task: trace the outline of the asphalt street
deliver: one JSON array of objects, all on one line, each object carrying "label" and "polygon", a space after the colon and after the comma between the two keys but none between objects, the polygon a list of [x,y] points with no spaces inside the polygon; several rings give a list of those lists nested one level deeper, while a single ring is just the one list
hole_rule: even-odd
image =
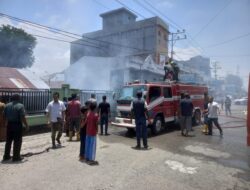
[{"label": "asphalt street", "polygon": [[[222,110],[219,120],[222,126],[224,133],[223,137],[219,136],[219,131],[215,128],[213,136],[205,136],[201,131],[201,126],[194,127],[191,137],[184,137],[180,135],[180,131],[171,126],[167,127],[159,136],[152,136],[149,131],[149,142],[150,150],[135,150],[130,147],[135,146],[135,136],[127,134],[125,129],[110,127],[111,136],[102,136],[98,135],[97,148],[97,154],[96,158],[99,162],[99,166],[90,166],[85,163],[78,161],[79,147],[79,142],[68,142],[66,137],[62,138],[63,147],[56,149],[51,149],[47,152],[27,157],[26,156],[24,162],[16,163],[9,162],[0,164],[0,184],[1,190],[22,189],[42,190],[43,189],[65,189],[74,190],[78,189],[103,190],[143,190],[147,189],[151,190],[188,190],[199,189],[210,190],[214,189],[219,190],[246,190],[250,189],[250,147],[246,147],[246,106],[234,106],[232,110],[232,117],[226,117]],[[25,136],[23,140],[22,154],[40,152],[51,146],[50,133],[47,132],[40,134]],[[4,145],[3,141],[0,145],[0,156],[3,157]]]}]

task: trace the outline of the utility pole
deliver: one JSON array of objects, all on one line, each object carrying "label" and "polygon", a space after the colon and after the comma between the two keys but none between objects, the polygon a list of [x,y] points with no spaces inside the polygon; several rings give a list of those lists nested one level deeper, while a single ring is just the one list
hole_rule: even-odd
[{"label": "utility pole", "polygon": [[177,30],[177,32],[175,33],[169,33],[170,36],[171,34],[171,40],[170,38],[171,46],[171,60],[173,60],[173,58],[174,50],[173,52],[174,43],[179,40],[183,40],[187,38],[188,37],[184,34],[185,32],[184,28],[182,31]]},{"label": "utility pole", "polygon": [[249,72],[249,76],[248,91],[248,99],[247,114],[247,145],[250,146],[250,100],[249,102],[250,96],[250,74]]},{"label": "utility pole", "polygon": [[217,76],[217,71],[222,68],[219,66],[217,61],[213,61],[215,62],[212,62],[212,67],[214,74],[215,80],[217,80],[218,74]]}]

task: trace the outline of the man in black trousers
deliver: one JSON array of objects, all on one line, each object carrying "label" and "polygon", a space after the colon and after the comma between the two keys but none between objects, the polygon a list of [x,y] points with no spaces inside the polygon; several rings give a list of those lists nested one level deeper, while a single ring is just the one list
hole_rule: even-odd
[{"label": "man in black trousers", "polygon": [[24,105],[19,102],[20,100],[20,95],[15,93],[12,97],[12,102],[8,103],[5,108],[4,111],[4,116],[6,121],[7,129],[7,134],[5,148],[5,152],[3,157],[3,161],[7,161],[11,158],[10,153],[12,142],[13,140],[14,142],[13,152],[13,156],[12,161],[14,162],[23,160],[22,159],[20,155],[20,154],[22,142],[22,129],[23,127],[22,125],[23,123],[28,131],[28,127],[29,129],[25,116],[25,112]]},{"label": "man in black trousers", "polygon": [[[139,149],[141,148],[141,144],[140,142],[142,137],[143,141],[143,145],[145,149],[148,149],[147,136],[147,128],[146,119],[147,121],[147,118],[150,125],[150,121],[149,120],[147,106],[144,99],[142,99],[142,93],[143,92],[139,91],[137,93],[137,99],[133,100],[131,107],[131,111],[134,116],[135,119],[136,129],[137,144],[135,148],[134,146],[135,149]],[[131,116],[131,123],[132,121],[132,114]]]},{"label": "man in black trousers", "polygon": [[101,131],[101,135],[103,135],[103,124],[105,127],[105,134],[106,136],[109,135],[108,132],[108,124],[110,116],[110,104],[106,101],[106,97],[105,94],[102,98],[103,100],[98,106],[99,113],[100,119],[100,125]]}]

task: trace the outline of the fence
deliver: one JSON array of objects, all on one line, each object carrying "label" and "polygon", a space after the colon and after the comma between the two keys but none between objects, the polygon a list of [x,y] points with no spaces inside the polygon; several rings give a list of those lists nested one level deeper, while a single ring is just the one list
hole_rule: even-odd
[{"label": "fence", "polygon": [[102,103],[102,96],[104,96],[104,94],[107,98],[107,102],[109,102],[111,109],[110,107],[111,113],[111,117],[114,118],[116,114],[116,105],[117,105],[114,97],[115,91],[96,90],[81,90],[80,93],[80,99],[82,106],[91,96],[91,94],[95,94],[95,95],[98,105],[101,101]]},{"label": "fence", "polygon": [[50,90],[46,89],[34,89],[26,88],[28,89],[22,88],[23,89],[13,88],[0,88],[0,98],[2,98],[5,103],[10,102],[13,94],[19,94],[21,98],[21,102],[24,104],[25,108],[27,114],[31,115],[36,114],[40,114],[45,112],[46,107],[50,100],[51,95],[50,94]]},{"label": "fence", "polygon": [[[28,89],[22,88],[24,89],[10,88],[0,88],[0,98],[2,98],[6,103],[11,101],[11,98],[13,94],[19,94],[21,97],[21,102],[24,104],[25,108],[27,114],[30,115],[40,114],[45,112],[46,107],[51,99],[51,91],[47,89],[34,89],[26,88]],[[95,94],[98,103],[102,102],[102,96],[105,95],[107,96],[107,100],[110,104],[111,108],[111,114],[112,118],[115,116],[116,112],[116,101],[114,98],[115,91],[97,90],[81,90],[79,95],[80,97],[81,104],[84,105],[87,100],[91,97],[91,94]]]}]

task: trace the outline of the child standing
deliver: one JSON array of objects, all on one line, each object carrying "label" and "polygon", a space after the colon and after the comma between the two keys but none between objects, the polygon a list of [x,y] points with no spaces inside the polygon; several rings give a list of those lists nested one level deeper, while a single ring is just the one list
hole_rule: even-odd
[{"label": "child standing", "polygon": [[82,116],[81,120],[80,131],[80,150],[79,159],[80,161],[84,161],[85,159],[85,149],[86,133],[86,128],[87,128],[86,124],[86,120],[88,108],[85,106],[84,105],[81,109]]},{"label": "child standing", "polygon": [[85,154],[85,158],[88,164],[91,165],[97,165],[98,163],[99,162],[95,161],[96,149],[96,137],[98,130],[98,115],[95,111],[96,107],[97,107],[96,103],[92,102],[91,104],[90,102],[89,111],[86,120],[87,129],[86,131],[86,135]]}]

